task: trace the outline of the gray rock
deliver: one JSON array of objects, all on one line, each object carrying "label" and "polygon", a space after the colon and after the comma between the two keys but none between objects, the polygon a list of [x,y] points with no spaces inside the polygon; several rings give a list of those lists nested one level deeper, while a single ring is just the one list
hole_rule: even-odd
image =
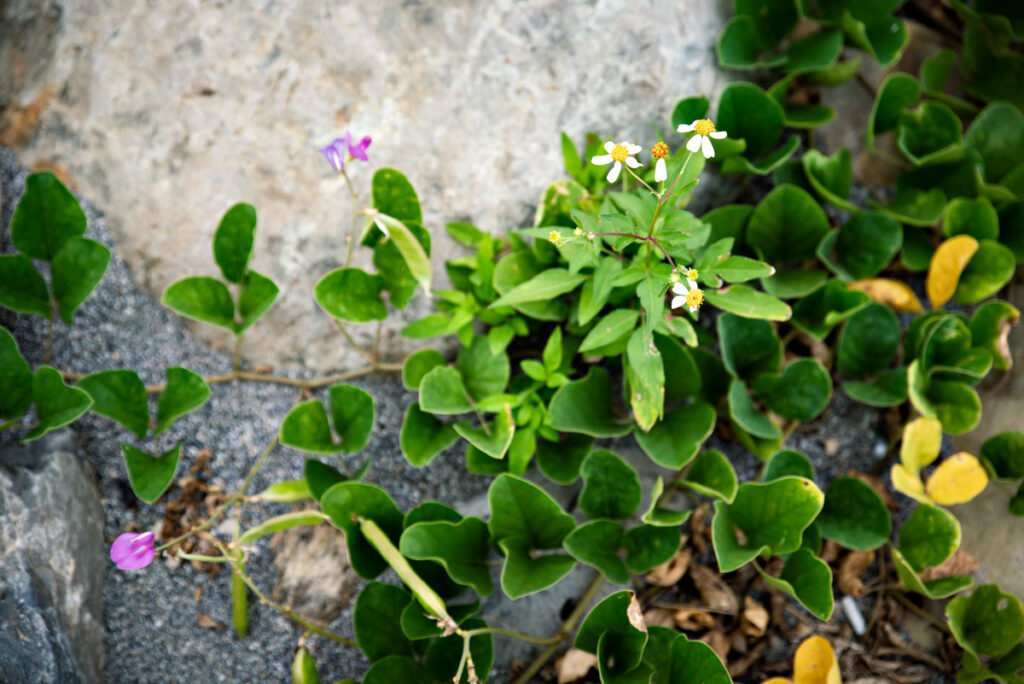
[{"label": "gray rock", "polygon": [[289,606],[298,614],[326,625],[334,621],[350,603],[361,580],[349,564],[343,533],[330,525],[319,525],[313,528],[299,527],[280,532],[271,539],[270,546],[275,553],[274,564],[281,573],[273,592],[273,599]]},{"label": "gray rock", "polygon": [[[315,150],[346,129],[373,136],[370,166],[353,165],[354,183],[365,196],[373,169],[391,165],[406,172],[423,201],[426,226],[433,232],[435,278],[444,279],[443,259],[462,252],[443,232],[444,222],[467,219],[494,233],[528,225],[543,189],[563,173],[558,131],[565,130],[579,141],[584,131],[635,139],[647,148],[656,141],[652,127],[668,131],[670,110],[680,97],[702,93],[715,100],[727,77],[715,67],[714,44],[728,14],[727,2],[507,0],[432,3],[404,0],[361,0],[349,3],[216,3],[198,12],[186,2],[148,8],[130,0],[62,2],[63,14],[51,67],[22,88],[19,104],[31,103],[45,84],[58,94],[43,114],[40,133],[18,156],[27,167],[43,161],[69,168],[74,185],[103,209],[119,249],[151,295],[159,295],[170,283],[186,275],[216,273],[209,244],[221,214],[237,200],[255,203],[260,219],[253,267],[279,283],[282,296],[264,324],[248,333],[245,354],[253,362],[324,368],[361,364],[352,351],[340,352],[337,334],[311,298],[313,283],[342,262],[351,205],[343,183]],[[408,316],[393,317],[384,325],[390,334],[430,307],[426,298],[418,295]],[[200,339],[227,350],[230,339],[209,326],[191,326]],[[408,341],[389,334],[384,348],[395,356],[407,349]],[[356,338],[371,344],[375,326],[355,326]],[[369,268],[369,253],[361,250],[355,264]]]},{"label": "gray rock", "polygon": [[103,542],[104,515],[94,477],[81,459],[68,431],[63,431],[27,446],[0,449],[0,635],[0,682],[97,682],[102,680],[103,650],[103,580],[107,562]]}]

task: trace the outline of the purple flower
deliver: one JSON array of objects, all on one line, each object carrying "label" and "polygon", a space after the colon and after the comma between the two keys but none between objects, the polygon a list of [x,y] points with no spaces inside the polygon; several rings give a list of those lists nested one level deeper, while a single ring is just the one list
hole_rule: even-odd
[{"label": "purple flower", "polygon": [[112,545],[110,551],[111,560],[115,562],[118,568],[124,570],[131,570],[144,568],[151,564],[155,556],[154,544],[155,536],[151,531],[144,533],[126,533],[119,535]]},{"label": "purple flower", "polygon": [[336,138],[333,142],[318,150],[336,171],[342,171],[346,162],[355,159],[368,162],[367,149],[372,141],[371,136],[365,136],[357,143],[353,144],[351,132],[347,130],[344,138]]}]

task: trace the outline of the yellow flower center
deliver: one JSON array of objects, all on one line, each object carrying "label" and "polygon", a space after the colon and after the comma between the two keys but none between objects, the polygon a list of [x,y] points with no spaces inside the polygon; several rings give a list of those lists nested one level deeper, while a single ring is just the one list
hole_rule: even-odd
[{"label": "yellow flower center", "polygon": [[628,151],[625,145],[616,144],[610,154],[614,162],[624,162],[628,156]]},{"label": "yellow flower center", "polygon": [[700,307],[703,301],[704,297],[702,290],[698,289],[693,289],[686,294],[686,304],[690,307]]},{"label": "yellow flower center", "polygon": [[564,242],[564,239],[561,234],[557,231],[552,230],[549,234],[548,238],[551,243],[557,246],[561,246]]},{"label": "yellow flower center", "polygon": [[694,130],[698,135],[707,136],[711,133],[715,132],[715,124],[709,119],[703,119],[698,121],[694,125]]},{"label": "yellow flower center", "polygon": [[692,268],[687,271],[686,275],[687,279],[696,281],[698,279],[699,275],[697,270]]},{"label": "yellow flower center", "polygon": [[669,149],[667,145],[663,142],[659,142],[653,146],[651,152],[652,157],[657,158],[666,158],[669,154]]}]

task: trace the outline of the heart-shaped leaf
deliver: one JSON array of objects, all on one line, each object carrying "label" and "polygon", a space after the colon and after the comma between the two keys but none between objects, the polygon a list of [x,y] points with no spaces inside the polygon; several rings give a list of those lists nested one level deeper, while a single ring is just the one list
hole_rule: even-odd
[{"label": "heart-shaped leaf", "polygon": [[[824,495],[811,481],[803,478],[788,476],[764,484],[745,483],[740,486],[732,504],[716,501],[712,537],[720,571],[727,572],[735,570],[760,555],[796,551],[800,546],[803,532],[817,516],[823,505]],[[743,532],[745,542],[740,544],[736,530]]]},{"label": "heart-shaped leaf", "polygon": [[322,402],[315,399],[299,404],[288,413],[281,426],[279,438],[282,444],[310,453],[329,454],[341,451],[341,445],[335,442],[330,429],[327,412]]},{"label": "heart-shaped leaf", "polygon": [[165,389],[159,394],[157,408],[156,425],[153,433],[157,435],[162,433],[181,417],[203,405],[210,396],[210,388],[202,377],[193,372],[181,367],[169,367],[166,371],[167,383]]},{"label": "heart-shaped leaf", "polygon": [[16,341],[13,336],[6,328],[0,327],[0,419],[7,421],[15,419],[24,414],[32,403],[33,376],[26,361],[21,355]]},{"label": "heart-shaped leaf", "polygon": [[35,314],[48,318],[51,314],[50,297],[46,281],[29,258],[19,254],[13,255],[0,255],[0,306],[20,313]]},{"label": "heart-shaped leaf", "polygon": [[319,305],[329,314],[338,319],[355,322],[366,322],[386,319],[387,309],[379,295],[385,284],[383,278],[376,274],[372,275],[357,268],[342,268],[330,272],[319,281],[314,288],[314,297]]},{"label": "heart-shaped leaf", "polygon": [[365,538],[353,516],[373,520],[394,544],[398,543],[402,530],[403,516],[388,494],[376,486],[350,481],[346,481],[334,485],[324,493],[320,500],[321,508],[331,519],[334,525],[344,532],[350,561],[354,570],[364,579],[372,579],[385,570],[388,564]]},{"label": "heart-shaped leaf", "polygon": [[452,426],[441,422],[431,414],[421,410],[419,403],[413,403],[407,408],[400,436],[400,446],[403,454],[410,463],[417,467],[425,466],[437,455],[457,441],[459,435]]},{"label": "heart-shaped leaf", "polygon": [[559,441],[538,440],[536,444],[536,458],[539,469],[549,480],[559,484],[572,484],[579,476],[582,462],[593,449],[594,438],[590,436],[581,434],[569,434],[562,436]]},{"label": "heart-shaped leaf", "polygon": [[72,423],[90,408],[92,401],[89,395],[83,390],[65,385],[60,373],[51,367],[43,365],[37,368],[33,377],[32,395],[39,424],[21,440],[25,442],[39,438],[51,431]]},{"label": "heart-shaped leaf", "polygon": [[834,600],[831,587],[832,583],[832,573],[827,563],[814,555],[811,551],[801,548],[789,555],[778,578],[772,577],[758,567],[761,576],[768,585],[794,598],[810,612],[820,619],[826,621],[830,619],[834,608]]},{"label": "heart-shaped leaf", "polygon": [[502,410],[496,413],[495,419],[484,427],[476,428],[462,422],[454,424],[454,430],[475,447],[492,458],[500,460],[504,458],[512,443],[516,430],[516,426],[513,419],[511,405],[505,404]]},{"label": "heart-shaped leaf", "polygon": [[894,72],[885,79],[880,87],[869,118],[866,138],[869,146],[873,146],[874,136],[882,134],[896,128],[904,110],[917,102],[921,94],[921,87],[919,82],[911,75],[901,72]]},{"label": "heart-shaped leaf", "polygon": [[738,481],[735,471],[727,457],[718,450],[711,449],[703,452],[694,460],[683,481],[683,485],[705,495],[719,498],[729,503],[733,502],[738,486]]},{"label": "heart-shaped leaf", "polygon": [[712,406],[704,402],[696,402],[675,408],[667,413],[662,420],[656,423],[649,432],[636,432],[635,437],[637,442],[647,455],[656,463],[664,467],[677,470],[689,463],[697,454],[701,446],[711,433],[714,427],[716,415]]},{"label": "heart-shaped leaf", "polygon": [[856,211],[857,207],[848,201],[850,191],[852,183],[852,162],[849,150],[844,148],[831,157],[824,155],[816,150],[809,150],[801,160],[807,180],[817,193],[824,199],[839,208],[849,211]]},{"label": "heart-shaped leaf", "polygon": [[52,173],[43,171],[30,174],[25,181],[25,191],[20,200],[11,219],[10,230],[12,244],[24,255],[42,261],[50,262],[68,239],[75,237],[81,237],[86,231],[86,217],[77,200]]},{"label": "heart-shaped leaf", "polygon": [[239,333],[244,332],[264,314],[273,304],[279,293],[279,289],[273,281],[253,270],[247,270],[239,295],[238,306],[241,321],[237,327]]},{"label": "heart-shaped leaf", "polygon": [[579,507],[589,518],[601,518],[622,519],[631,517],[640,505],[643,494],[639,479],[634,469],[613,452],[601,449],[594,451],[584,460],[581,470],[584,485],[579,497]]},{"label": "heart-shaped leaf", "polygon": [[907,158],[916,165],[945,160],[954,153],[962,140],[962,130],[960,120],[954,112],[942,103],[931,101],[925,101],[915,109],[902,112],[900,116],[897,131],[897,145]]},{"label": "heart-shaped leaf", "polygon": [[625,564],[633,572],[639,574],[647,573],[655,568],[668,562],[678,552],[681,542],[681,534],[679,526],[641,524],[628,529],[623,536],[623,547],[626,553]]},{"label": "heart-shaped leaf", "polygon": [[552,398],[549,407],[552,428],[559,431],[580,433],[596,437],[611,437],[624,435],[630,431],[632,427],[629,423],[624,424],[616,422],[612,409],[612,393],[611,380],[607,371],[599,366],[594,366],[585,378],[571,382],[558,389]]},{"label": "heart-shaped leaf", "polygon": [[747,226],[746,241],[766,262],[776,265],[801,261],[813,258],[817,245],[830,228],[826,215],[811,195],[801,188],[786,184],[776,188],[764,198],[754,211]]},{"label": "heart-shaped leaf", "polygon": [[792,362],[778,375],[762,374],[755,379],[753,387],[754,393],[771,411],[784,418],[795,420],[808,421],[812,420],[822,413],[828,405],[832,395],[832,382],[828,372],[816,358],[801,358]]},{"label": "heart-shaped leaf", "polygon": [[1007,247],[994,240],[980,240],[977,250],[973,253],[961,272],[952,299],[959,304],[974,304],[995,294],[1012,279],[1017,264],[1012,251]]},{"label": "heart-shaped leaf", "polygon": [[246,203],[238,203],[229,208],[222,218],[214,235],[213,244],[214,259],[226,280],[235,283],[241,283],[245,277],[254,242],[257,218],[255,207]]},{"label": "heart-shaped leaf", "polygon": [[76,383],[77,387],[85,391],[92,399],[91,410],[118,422],[142,440],[149,428],[149,409],[147,392],[143,382],[135,372],[130,370],[108,370],[86,376]]},{"label": "heart-shaped leaf", "polygon": [[564,547],[575,559],[592,566],[602,572],[609,581],[619,584],[629,584],[630,575],[620,555],[623,531],[619,523],[608,520],[593,520],[577,527],[564,539]]},{"label": "heart-shaped leaf", "polygon": [[354,453],[362,450],[368,441],[375,421],[375,403],[372,395],[360,388],[350,385],[341,384],[330,387],[329,398],[332,422],[335,430],[341,439],[342,452]]},{"label": "heart-shaped leaf", "polygon": [[435,414],[448,415],[466,413],[472,409],[461,375],[454,367],[438,366],[423,376],[420,385],[420,405],[423,411]]},{"label": "heart-shaped leaf", "polygon": [[[620,675],[631,670],[640,663],[647,637],[640,608],[633,591],[619,591],[608,596],[598,603],[583,620],[576,635],[574,646],[578,649],[599,655],[599,666],[602,670],[602,681],[610,681],[609,675]],[[614,648],[614,659],[609,653]]]},{"label": "heart-shaped leaf", "polygon": [[994,584],[980,585],[969,597],[958,597],[947,603],[946,614],[950,628],[958,643],[967,650],[978,655],[1000,655],[1015,647],[1024,637],[1024,608],[1018,598],[1003,592]]},{"label": "heart-shaped leaf", "polygon": [[514,287],[488,306],[493,309],[502,306],[510,306],[553,299],[573,290],[590,276],[580,274],[570,274],[567,269],[557,268],[553,268],[542,271],[530,279]]},{"label": "heart-shaped leaf", "polygon": [[788,476],[795,476],[814,481],[814,467],[806,455],[798,451],[786,449],[778,451],[770,457],[766,463],[762,478],[762,482],[767,482]]},{"label": "heart-shaped leaf", "polygon": [[[905,188],[898,191],[888,204],[884,205],[873,201],[868,202],[881,213],[908,225],[926,227],[936,225],[942,218],[945,210],[947,199],[946,193],[938,188]],[[909,242],[911,236],[922,234],[911,231],[905,237],[905,242]]]},{"label": "heart-shaped leaf", "polygon": [[739,15],[731,18],[724,27],[717,46],[718,60],[721,66],[730,69],[741,69],[770,68],[780,66],[785,63],[785,57],[781,56],[770,57],[762,61],[759,57],[759,46],[764,42],[760,39],[759,30],[759,23],[752,17]]},{"label": "heart-shaped leaf", "polygon": [[755,159],[775,145],[782,130],[785,118],[782,108],[774,99],[753,83],[735,82],[730,84],[723,90],[718,107],[718,129],[728,131],[730,138],[742,138],[746,143],[745,156],[749,159]]},{"label": "heart-shaped leaf", "polygon": [[784,69],[788,74],[803,73],[826,68],[835,62],[841,51],[844,37],[839,29],[823,29],[799,39],[790,44],[785,54],[786,58]]},{"label": "heart-shaped leaf", "polygon": [[841,271],[839,275],[855,280],[873,277],[885,268],[899,252],[903,239],[903,232],[899,223],[892,218],[883,214],[871,212],[860,212],[853,215],[836,234],[834,245],[834,253],[823,240],[821,251],[834,255],[835,263]]},{"label": "heart-shaped leaf", "polygon": [[717,320],[717,327],[722,359],[729,372],[735,376],[745,379],[751,379],[759,374],[777,372],[781,366],[782,346],[773,325],[766,321],[750,319],[727,313],[719,316]]},{"label": "heart-shaped leaf", "polygon": [[490,396],[503,392],[508,381],[510,373],[509,357],[503,351],[497,354],[493,353],[485,337],[476,337],[470,345],[461,349],[457,358],[455,367],[461,375],[466,389],[470,397],[477,402]]},{"label": "heart-shaped leaf", "polygon": [[235,306],[230,293],[224,283],[214,278],[197,276],[182,279],[172,284],[163,294],[162,303],[177,313],[190,319],[223,327],[235,332],[236,328],[234,317]]},{"label": "heart-shaped leaf", "polygon": [[418,560],[430,560],[441,563],[454,581],[471,587],[480,595],[489,595],[493,590],[488,563],[489,547],[489,535],[487,525],[477,517],[467,517],[456,523],[447,521],[420,522],[407,527],[402,534],[399,547],[403,556]]},{"label": "heart-shaped leaf", "polygon": [[872,303],[850,317],[844,325],[840,336],[837,350],[838,370],[844,376],[850,378],[862,378],[876,374],[887,369],[894,359],[900,344],[902,331],[899,320],[894,313],[886,307],[876,303]]},{"label": "heart-shaped leaf", "polygon": [[1007,431],[989,437],[983,444],[981,448],[981,456],[991,469],[995,476],[1000,479],[1013,481],[1024,478],[1024,432],[1018,431]]},{"label": "heart-shaped leaf", "polygon": [[574,521],[543,489],[514,475],[501,474],[492,482],[488,496],[492,516],[489,525],[492,540],[500,546],[506,556],[501,578],[502,589],[509,598],[519,598],[551,586],[567,574],[575,564],[574,558],[561,554],[534,555],[536,551],[561,548],[565,538],[575,527]]},{"label": "heart-shaped leaf", "polygon": [[353,614],[353,626],[359,647],[371,662],[379,661],[389,656],[400,656],[411,657],[414,653],[411,646],[402,629],[401,619],[404,609],[412,600],[411,594],[400,586],[378,582],[370,582],[359,593],[356,599]]},{"label": "heart-shaped leaf", "polygon": [[669,649],[663,652],[667,655],[663,666],[657,670],[651,680],[652,684],[731,684],[731,679],[725,666],[711,647],[700,641],[691,641],[681,634],[677,634]]},{"label": "heart-shaped leaf", "polygon": [[824,506],[817,520],[823,536],[834,540],[844,547],[859,551],[870,551],[882,546],[888,539],[891,532],[891,518],[884,503],[871,487],[859,479],[851,477],[841,477],[833,481],[826,493]]},{"label": "heart-shaped leaf", "polygon": [[174,477],[180,458],[181,448],[180,444],[165,452],[159,457],[152,456],[128,444],[121,444],[122,452],[132,488],[138,498],[143,501],[150,504],[155,503],[170,485]]}]

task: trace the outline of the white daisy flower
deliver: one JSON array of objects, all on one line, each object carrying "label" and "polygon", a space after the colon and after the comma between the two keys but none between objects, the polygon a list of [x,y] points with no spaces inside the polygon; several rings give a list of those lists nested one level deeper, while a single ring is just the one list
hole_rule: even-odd
[{"label": "white daisy flower", "polygon": [[610,141],[605,143],[604,148],[608,154],[595,156],[591,159],[591,163],[597,165],[604,165],[613,164],[606,177],[609,183],[614,183],[620,175],[623,162],[631,169],[639,168],[641,164],[634,158],[641,150],[641,146],[624,141],[616,143]]},{"label": "white daisy flower", "polygon": [[723,139],[727,137],[726,131],[716,131],[714,123],[709,119],[698,119],[688,125],[682,124],[677,127],[678,133],[688,133],[693,132],[697,134],[692,136],[685,146],[691,153],[695,153],[700,149],[706,159],[714,158],[715,153],[710,138]]},{"label": "white daisy flower", "polygon": [[658,142],[652,148],[651,152],[652,158],[658,159],[655,166],[655,182],[663,182],[667,180],[667,166],[666,159],[669,154],[669,147],[663,142]]},{"label": "white daisy flower", "polygon": [[686,281],[677,283],[673,285],[672,290],[675,295],[671,301],[670,307],[674,309],[684,306],[688,306],[690,313],[696,313],[703,302],[704,298],[703,292],[697,285],[698,272],[692,268],[685,271]]}]

